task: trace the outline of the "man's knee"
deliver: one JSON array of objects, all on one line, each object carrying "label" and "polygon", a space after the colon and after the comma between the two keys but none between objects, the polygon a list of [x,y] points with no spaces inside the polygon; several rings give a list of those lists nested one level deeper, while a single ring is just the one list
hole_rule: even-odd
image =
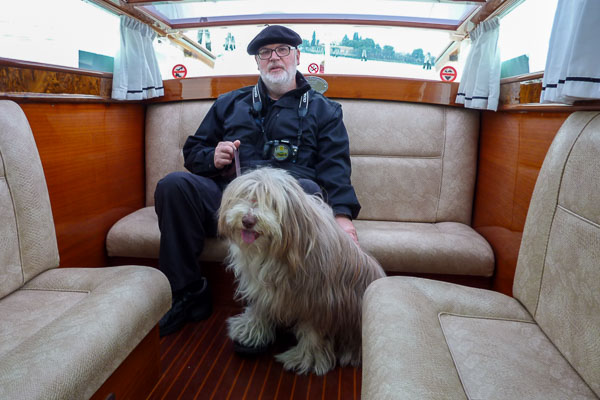
[{"label": "man's knee", "polygon": [[175,190],[181,188],[183,184],[187,181],[189,173],[180,171],[170,173],[158,181],[155,191],[155,196],[162,195],[166,193],[171,193]]},{"label": "man's knee", "polygon": [[322,193],[321,189],[317,183],[309,179],[300,178],[298,181],[299,185],[301,186],[305,193],[309,194],[310,195],[322,194]]},{"label": "man's knee", "polygon": [[159,181],[155,190],[155,201],[162,198],[165,196],[174,197],[194,193],[201,193],[212,194],[220,191],[217,185],[209,178],[204,177],[181,171],[179,171],[170,173],[160,180]]}]

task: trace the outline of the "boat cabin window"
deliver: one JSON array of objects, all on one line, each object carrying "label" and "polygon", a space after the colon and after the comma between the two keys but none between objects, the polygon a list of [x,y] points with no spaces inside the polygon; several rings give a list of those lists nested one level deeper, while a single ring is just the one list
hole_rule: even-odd
[{"label": "boat cabin window", "polygon": [[[154,46],[163,79],[173,79],[178,66],[183,66],[186,77],[257,74],[256,62],[246,52],[247,43],[268,23],[281,23],[295,30],[302,38],[300,64],[297,69],[304,74],[339,74],[380,76],[440,80],[440,71],[447,66],[455,67],[458,82],[470,49],[468,34],[469,18],[476,14],[482,4],[475,2],[439,2],[371,0],[366,8],[363,3],[349,2],[344,0],[324,1],[285,2],[270,0],[230,0],[226,1],[168,3],[135,1],[134,9],[164,28],[163,35],[157,35]],[[111,72],[120,43],[118,16],[106,0],[24,0],[3,4],[0,16],[0,57],[99,71]],[[499,45],[502,61],[502,78],[543,70],[557,0],[518,0],[507,2],[510,6],[501,13]]]},{"label": "boat cabin window", "polygon": [[[450,42],[450,32],[434,29],[422,29],[402,27],[317,24],[285,24],[302,36],[303,42],[299,47],[301,54],[298,70],[304,74],[342,74],[384,76],[439,80],[439,71],[435,67],[436,58],[447,48]],[[173,45],[167,39],[157,38],[155,48],[163,79],[171,78],[173,67],[178,64],[185,65],[187,72],[186,77],[224,75],[257,74],[257,65],[253,58],[247,54],[246,49],[250,40],[263,29],[265,25],[212,27],[187,31],[185,35],[196,40],[216,57],[213,68]],[[467,54],[460,54],[460,58],[445,64],[456,65],[465,58]]]},{"label": "boat cabin window", "polygon": [[120,45],[119,26],[119,17],[98,6],[79,0],[24,0],[12,2],[3,2],[0,8],[0,57],[107,72],[113,72],[113,62]]},{"label": "boat cabin window", "polygon": [[544,71],[551,30],[558,0],[526,0],[518,5],[503,16],[500,21],[500,30],[498,44],[500,49],[502,65],[501,70],[501,78]]}]

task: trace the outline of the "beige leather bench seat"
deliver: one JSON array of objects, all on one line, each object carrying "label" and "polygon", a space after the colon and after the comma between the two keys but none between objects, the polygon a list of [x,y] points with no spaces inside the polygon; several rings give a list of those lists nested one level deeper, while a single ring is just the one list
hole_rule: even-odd
[{"label": "beige leather bench seat", "polygon": [[[397,102],[341,99],[345,124],[349,134],[352,165],[352,181],[362,207],[356,226],[361,246],[376,257],[387,271],[410,273],[434,273],[491,277],[494,270],[494,257],[490,244],[470,226],[476,167],[479,115],[477,111],[453,107]],[[107,238],[108,256],[158,258],[160,234],[154,208],[154,192],[157,181],[170,172],[184,170],[182,148],[188,135],[193,135],[213,101],[202,100],[149,105],[146,116],[146,207],[123,218],[112,227]],[[226,254],[226,245],[217,239],[207,240],[201,260],[222,261]]]},{"label": "beige leather bench seat", "polygon": [[537,181],[526,220],[513,287],[514,298],[499,293],[431,280],[408,277],[389,277],[374,282],[366,291],[363,306],[363,374],[361,399],[493,399],[497,400],[598,399],[600,392],[600,219],[600,112],[580,112],[572,114],[563,125],[548,152]]},{"label": "beige leather bench seat", "polygon": [[79,399],[90,398],[151,330],[171,305],[171,293],[168,280],[158,269],[141,266],[126,266],[106,268],[58,268],[59,258],[53,218],[44,174],[32,133],[24,113],[16,103],[9,101],[0,101],[0,399]]}]

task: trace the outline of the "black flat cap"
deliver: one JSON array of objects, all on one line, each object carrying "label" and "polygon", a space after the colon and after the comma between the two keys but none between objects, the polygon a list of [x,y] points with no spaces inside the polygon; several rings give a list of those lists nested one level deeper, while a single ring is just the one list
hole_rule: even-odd
[{"label": "black flat cap", "polygon": [[248,55],[256,55],[261,47],[270,44],[281,43],[290,45],[295,47],[302,43],[301,37],[294,31],[286,27],[279,25],[270,25],[263,29],[249,44],[247,48]]}]

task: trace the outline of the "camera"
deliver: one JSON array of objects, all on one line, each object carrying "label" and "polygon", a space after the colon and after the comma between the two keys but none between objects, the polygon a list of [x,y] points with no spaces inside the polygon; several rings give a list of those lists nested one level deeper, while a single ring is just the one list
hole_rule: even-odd
[{"label": "camera", "polygon": [[295,162],[298,149],[298,146],[291,144],[289,140],[272,140],[267,142],[266,142],[263,148],[263,153],[262,155],[263,159],[272,159],[281,162],[290,160],[293,162]]}]

